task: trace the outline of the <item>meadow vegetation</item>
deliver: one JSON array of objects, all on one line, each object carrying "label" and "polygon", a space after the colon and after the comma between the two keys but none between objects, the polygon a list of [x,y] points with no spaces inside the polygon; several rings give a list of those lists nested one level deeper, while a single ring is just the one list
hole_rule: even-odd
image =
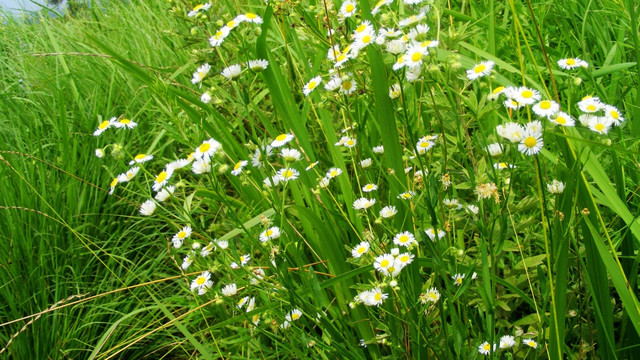
[{"label": "meadow vegetation", "polygon": [[637,300],[640,228],[638,209],[640,110],[640,6],[633,0],[554,1],[360,0],[211,2],[151,0],[107,3],[104,9],[82,9],[61,18],[24,21],[9,18],[0,25],[0,280],[0,357],[23,359],[69,358],[106,359],[170,358],[467,359],[630,359],[640,344],[640,304]]}]

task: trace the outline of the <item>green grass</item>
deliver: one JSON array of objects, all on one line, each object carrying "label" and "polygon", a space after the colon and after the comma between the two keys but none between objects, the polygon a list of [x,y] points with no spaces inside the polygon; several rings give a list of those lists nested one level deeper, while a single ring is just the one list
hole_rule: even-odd
[{"label": "green grass", "polygon": [[[154,0],[127,4],[112,1],[103,12],[86,10],[75,15],[26,23],[9,20],[0,31],[0,257],[0,354],[9,358],[206,358],[443,358],[479,358],[478,345],[498,342],[502,335],[516,335],[518,346],[490,354],[486,358],[633,358],[640,333],[640,305],[637,300],[640,228],[637,199],[640,80],[639,7],[632,1],[434,1],[425,21],[440,44],[425,60],[422,82],[406,82],[403,73],[390,70],[395,57],[372,44],[340,72],[354,72],[358,92],[351,96],[332,94],[321,88],[329,81],[327,51],[332,43],[346,44],[357,23],[337,19],[340,3],[309,2],[220,2],[194,19],[185,16],[195,3]],[[525,123],[536,118],[529,109],[510,113],[486,95],[497,86],[531,86],[577,118],[576,101],[589,94],[619,108],[626,120],[606,135],[596,135],[584,126],[561,129],[545,120],[544,149],[535,157],[524,156],[495,133],[495,126],[511,120]],[[210,174],[196,175],[185,169],[174,174],[175,196],[160,205],[152,217],[139,216],[138,205],[153,195],[150,184],[166,163],[185,156],[211,136],[223,145]],[[374,258],[353,259],[350,249],[367,239],[376,255],[390,251],[394,234],[403,231],[413,232],[420,245],[413,248],[414,262],[401,271],[396,289],[371,266]],[[263,180],[288,164],[274,157],[267,167],[251,167],[251,155],[280,134],[290,132],[296,136],[287,146],[301,150],[300,178],[278,187],[263,187]],[[262,24],[240,24],[218,49],[207,40],[232,17],[251,10],[264,20]],[[128,169],[127,161],[137,153],[154,154],[154,161],[144,164],[133,182],[117,185],[113,196],[107,195],[112,178]],[[205,246],[216,239],[229,240],[229,248],[195,260],[184,272],[179,266],[194,240]],[[258,74],[246,70],[235,82],[217,75],[225,66],[258,58],[269,59],[269,68]],[[351,304],[358,293],[380,285],[389,297],[379,308]],[[122,115],[139,123],[134,130],[110,129],[98,137],[91,135],[101,121]],[[492,78],[469,82],[463,72],[484,59],[496,63]],[[500,159],[517,167],[498,171],[483,148],[496,140],[508,149]],[[191,281],[204,269],[212,272],[213,288],[202,297],[188,291]],[[418,138],[431,134],[440,135],[433,150],[411,159]],[[395,3],[382,21],[389,25],[415,12],[411,6]],[[195,233],[180,250],[171,247],[171,236],[188,223]],[[588,61],[589,69],[561,71],[555,61],[572,56]],[[474,188],[485,183],[496,183],[500,200],[478,200]],[[444,200],[453,198],[480,207],[478,216],[447,208]],[[250,266],[260,266],[267,275],[258,280],[248,266],[233,271],[229,264],[250,253]],[[205,61],[213,68],[201,86],[189,83],[192,72]],[[257,237],[270,224],[283,230],[281,237],[262,244]],[[326,189],[316,186],[330,166],[344,170]],[[361,196],[378,199],[372,210],[356,211],[351,204]],[[352,150],[335,146],[344,129],[359,142]],[[435,286],[442,296],[436,304],[421,304],[420,295]],[[316,75],[323,75],[323,83],[306,98],[301,88]],[[567,184],[562,195],[550,195],[545,186],[554,178]],[[243,296],[256,297],[254,310],[238,310],[234,303]],[[294,307],[304,314],[285,331],[279,327]],[[220,295],[222,286],[234,282],[241,289],[233,300]],[[445,238],[432,243],[423,231],[430,227],[448,232]],[[399,213],[392,219],[379,219],[378,209],[395,204]],[[250,160],[241,177],[228,174],[236,161]],[[400,99],[389,99],[389,85],[402,83]],[[410,189],[418,194],[409,202],[396,195]],[[343,28],[327,38],[326,21]],[[365,183],[379,184],[375,194],[360,191]],[[357,15],[380,26],[381,16]],[[199,101],[203,91],[211,92],[211,105]],[[451,282],[454,274],[466,275],[460,287]],[[360,168],[359,161],[374,158],[371,169]],[[538,341],[537,350],[521,343],[526,338]],[[410,175],[417,169],[425,174],[418,182]],[[94,156],[97,147],[105,148],[105,158]],[[376,5],[358,1],[358,11]],[[252,315],[260,315],[260,326],[252,326]],[[309,172],[303,169],[316,160],[320,163]],[[384,144],[384,156],[371,150]],[[453,184],[442,186],[447,175]]]}]

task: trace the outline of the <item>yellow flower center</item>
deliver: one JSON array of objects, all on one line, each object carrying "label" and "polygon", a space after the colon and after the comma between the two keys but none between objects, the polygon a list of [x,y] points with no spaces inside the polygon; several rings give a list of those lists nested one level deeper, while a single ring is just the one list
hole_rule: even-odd
[{"label": "yellow flower center", "polygon": [[421,60],[422,58],[422,53],[418,52],[415,52],[412,56],[412,58],[411,56],[412,61],[417,62]]},{"label": "yellow flower center", "polygon": [[338,172],[334,170],[335,171],[331,171],[330,174],[331,177],[334,177],[338,175]]},{"label": "yellow flower center", "polygon": [[393,266],[391,266],[388,268],[388,272],[393,273],[395,271],[395,267]]},{"label": "yellow flower center", "polygon": [[353,11],[354,9],[354,5],[350,4],[348,5],[347,5],[345,9],[347,13],[349,13]]},{"label": "yellow flower center", "polygon": [[139,154],[135,156],[134,159],[135,160],[141,160],[145,158],[146,156],[146,154]]},{"label": "yellow flower center", "polygon": [[597,123],[594,127],[598,132],[600,132],[604,130],[605,126],[601,123]]},{"label": "yellow flower center", "polygon": [[162,171],[156,178],[156,182],[159,183],[161,183],[166,180],[166,179],[168,175],[166,171]]},{"label": "yellow flower center", "polygon": [[342,82],[342,87],[345,91],[349,90],[352,86],[352,82],[349,80],[345,80],[347,81]]},{"label": "yellow flower center", "polygon": [[290,178],[294,175],[292,171],[291,170],[287,170],[283,172],[282,177],[286,178]]},{"label": "yellow flower center", "polygon": [[566,64],[572,66],[576,64],[576,63],[575,59],[571,58],[570,58],[566,60]]},{"label": "yellow flower center", "polygon": [[369,43],[371,40],[371,36],[367,35],[362,38],[362,42],[365,44]]},{"label": "yellow flower center", "polygon": [[435,301],[437,299],[437,295],[436,297],[435,293],[430,293],[427,295],[427,299],[428,298]]},{"label": "yellow flower center", "polygon": [[409,260],[409,256],[407,255],[403,255],[403,257],[402,255],[400,259],[401,261],[402,262],[407,262]]},{"label": "yellow flower center", "polygon": [[486,344],[483,346],[484,350],[489,351],[491,348],[489,344]]},{"label": "yellow flower center", "polygon": [[366,29],[366,25],[364,24],[362,24],[356,28],[356,32],[361,32],[365,30]]},{"label": "yellow flower center", "polygon": [[218,30],[214,36],[216,40],[218,40],[223,37],[224,33],[222,30]]},{"label": "yellow flower center", "polygon": [[265,236],[268,237],[272,235],[273,233],[273,231],[272,230],[268,230],[265,232]]},{"label": "yellow flower center", "polygon": [[311,81],[308,85],[309,90],[313,90],[317,85],[316,81]]},{"label": "yellow flower center", "polygon": [[106,129],[110,124],[110,122],[106,120],[101,123],[100,122],[99,129]]},{"label": "yellow flower center", "polygon": [[521,95],[524,98],[531,98],[533,96],[533,92],[529,90],[526,90],[522,92]]},{"label": "yellow flower center", "polygon": [[198,278],[196,282],[197,282],[198,285],[203,285],[205,282],[206,281],[205,277],[202,276]]},{"label": "yellow flower center", "polygon": [[588,104],[590,105],[587,105],[586,110],[587,108],[587,111],[591,112],[595,112],[597,108],[596,107],[596,106],[592,104]]},{"label": "yellow flower center", "polygon": [[122,124],[130,124],[131,122],[131,120],[129,119],[123,119],[119,121]]},{"label": "yellow flower center", "polygon": [[535,138],[536,137],[530,136],[524,140],[524,145],[529,148],[531,148],[535,146],[537,142]]},{"label": "yellow flower center", "polygon": [[256,19],[257,15],[253,13],[246,13],[245,16],[246,18],[254,20],[252,19]]},{"label": "yellow flower center", "polygon": [[399,242],[404,243],[408,241],[409,240],[408,236],[404,235],[403,235],[399,237]]},{"label": "yellow flower center", "polygon": [[373,189],[375,187],[373,185],[369,184],[370,185],[366,185],[366,189],[369,190]]},{"label": "yellow flower center", "polygon": [[234,165],[234,170],[238,170],[240,167],[241,169],[242,163],[243,162],[239,162]]},{"label": "yellow flower center", "polygon": [[493,90],[494,95],[495,94],[499,93],[505,89],[505,87],[504,86],[500,86]]},{"label": "yellow flower center", "polygon": [[361,254],[365,252],[366,248],[364,247],[359,247],[357,250],[358,253]]},{"label": "yellow flower center", "polygon": [[614,119],[619,119],[619,114],[616,110],[612,110],[611,112],[610,110],[610,116]]},{"label": "yellow flower center", "polygon": [[386,260],[382,260],[380,264],[380,266],[384,268],[388,266],[389,265],[389,261],[385,259]]},{"label": "yellow flower center", "polygon": [[212,146],[208,143],[204,143],[200,145],[198,149],[200,152],[201,153],[206,153],[211,147]]},{"label": "yellow flower center", "polygon": [[201,8],[205,5],[201,4],[196,6],[193,8],[193,11],[197,11],[201,9]]},{"label": "yellow flower center", "polygon": [[559,116],[555,119],[557,123],[562,125],[566,124],[566,119],[564,117],[560,116]]},{"label": "yellow flower center", "polygon": [[551,102],[546,100],[545,100],[541,102],[540,103],[540,108],[546,110],[551,108]]},{"label": "yellow flower center", "polygon": [[400,64],[404,62],[404,56],[400,56],[399,58],[398,56],[397,63]]},{"label": "yellow flower center", "polygon": [[115,187],[117,185],[118,181],[117,177],[116,179],[115,177],[110,184],[110,187]]},{"label": "yellow flower center", "polygon": [[474,69],[474,71],[476,74],[481,73],[486,70],[486,66],[483,64],[479,64],[481,65],[477,65]]},{"label": "yellow flower center", "polygon": [[430,145],[430,143],[426,141],[425,142],[421,142],[420,145],[420,147],[425,148],[429,147]]},{"label": "yellow flower center", "polygon": [[463,280],[462,278],[457,278],[456,281],[456,283],[461,284]]},{"label": "yellow flower center", "polygon": [[376,301],[380,301],[382,297],[382,294],[378,292],[378,294],[377,292],[374,296],[374,298]]},{"label": "yellow flower center", "polygon": [[183,239],[185,238],[187,234],[186,233],[185,231],[180,231],[178,234],[178,238]]}]

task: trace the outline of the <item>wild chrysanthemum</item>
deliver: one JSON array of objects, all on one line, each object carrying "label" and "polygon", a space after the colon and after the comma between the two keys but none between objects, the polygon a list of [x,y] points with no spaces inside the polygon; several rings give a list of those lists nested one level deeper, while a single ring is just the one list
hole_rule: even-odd
[{"label": "wild chrysanthemum", "polygon": [[210,160],[211,159],[205,158],[201,159],[199,159],[194,161],[192,165],[192,169],[193,173],[197,175],[204,174],[210,172],[212,168]]},{"label": "wild chrysanthemum", "polygon": [[214,156],[217,151],[221,148],[221,144],[217,141],[211,138],[211,139],[203,141],[203,143],[195,149],[194,156],[195,159],[208,159]]},{"label": "wild chrysanthemum", "polygon": [[215,244],[213,242],[209,242],[205,247],[201,249],[200,255],[203,257],[206,257],[212,253],[216,248]]},{"label": "wild chrysanthemum", "polygon": [[498,156],[502,155],[503,151],[503,146],[499,143],[492,143],[487,146],[486,150],[489,154],[490,155],[494,157],[498,157]]},{"label": "wild chrysanthemum", "polygon": [[[491,344],[485,341],[485,342],[481,344],[478,348],[479,353],[483,355],[488,355],[491,353],[492,349]],[[495,345],[493,348],[495,349]]]},{"label": "wild chrysanthemum", "polygon": [[172,239],[172,243],[175,248],[179,248],[183,244],[184,240],[190,237],[192,233],[192,230],[190,226],[184,226],[179,232],[174,235]]},{"label": "wild chrysanthemum", "polygon": [[372,206],[376,203],[376,199],[368,199],[363,197],[358,199],[354,201],[353,206],[354,210],[365,210]]},{"label": "wild chrysanthemum", "polygon": [[513,143],[517,143],[521,141],[523,134],[525,130],[521,125],[513,122],[510,122],[503,125],[497,125],[496,130],[497,134],[502,137],[507,139]]},{"label": "wild chrysanthemum", "polygon": [[380,211],[380,216],[383,218],[388,218],[392,217],[397,214],[397,210],[395,206],[384,206]]},{"label": "wild chrysanthemum", "polygon": [[279,134],[274,140],[271,144],[272,149],[273,148],[277,148],[283,146],[295,138],[292,134]]},{"label": "wild chrysanthemum", "polygon": [[319,76],[315,76],[317,77],[312,78],[308,83],[304,85],[303,89],[303,93],[306,97],[307,96],[322,82],[322,78]]},{"label": "wild chrysanthemum", "polygon": [[559,67],[565,70],[571,70],[577,67],[582,67],[586,68],[588,67],[588,63],[578,58],[565,58],[567,59],[562,59],[557,61]]},{"label": "wild chrysanthemum", "polygon": [[312,169],[319,164],[319,161],[316,161],[311,163],[304,169],[307,171],[311,170]]},{"label": "wild chrysanthemum", "polygon": [[192,155],[190,155],[188,159],[179,159],[171,162],[166,165],[166,170],[172,172],[183,168],[189,165],[195,157],[193,152]]},{"label": "wild chrysanthemum", "polygon": [[380,146],[373,147],[372,150],[374,153],[378,154],[382,154],[384,153],[384,149],[383,145],[378,145]]},{"label": "wild chrysanthemum", "polygon": [[211,46],[216,47],[220,46],[224,41],[229,34],[231,29],[229,27],[225,26],[224,26],[215,33],[209,40]]},{"label": "wild chrysanthemum", "polygon": [[203,78],[204,79],[211,69],[211,66],[207,63],[206,63],[202,65],[193,73],[192,84],[196,84],[202,82]]},{"label": "wild chrysanthemum", "polygon": [[182,270],[187,270],[189,267],[193,262],[195,255],[195,253],[193,252],[189,252],[183,259],[183,261],[181,265]]},{"label": "wild chrysanthemum", "polygon": [[227,285],[222,288],[221,291],[223,295],[229,297],[234,296],[237,292],[237,285],[234,283]]},{"label": "wild chrysanthemum", "polygon": [[355,1],[350,0],[346,0],[346,1],[342,3],[339,13],[340,17],[344,18],[348,18],[353,16],[356,12],[357,5]]},{"label": "wild chrysanthemum", "polygon": [[278,171],[276,175],[282,183],[283,182],[288,182],[288,181],[297,179],[299,175],[299,173],[296,169],[292,168],[283,168]]},{"label": "wild chrysanthemum", "polygon": [[117,177],[113,179],[110,184],[110,190],[108,194],[111,195],[112,195],[115,189],[115,188],[119,182],[119,181],[118,177]]},{"label": "wild chrysanthemum", "polygon": [[440,299],[441,295],[439,291],[435,288],[433,287],[429,289],[426,292],[421,295],[421,300],[424,305],[428,302],[435,303]]},{"label": "wild chrysanthemum", "polygon": [[207,91],[203,93],[200,98],[201,102],[206,103],[204,104],[208,104],[211,102],[212,98],[211,93]]},{"label": "wild chrysanthemum", "polygon": [[[435,241],[436,239],[436,232],[434,228],[429,228],[425,230],[425,234],[429,237],[431,241]],[[444,238],[446,235],[446,234],[443,230],[439,229],[438,228],[437,234],[437,238],[440,239]]]},{"label": "wild chrysanthemum", "polygon": [[524,339],[523,338],[522,343],[532,348],[536,349],[537,347],[537,342],[532,339]]},{"label": "wild chrysanthemum", "polygon": [[241,174],[244,168],[248,163],[248,161],[246,160],[240,160],[242,161],[238,161],[234,166],[231,172],[232,175],[237,176]]},{"label": "wild chrysanthemum", "polygon": [[367,184],[362,187],[362,191],[365,192],[370,192],[374,191],[378,189],[378,186],[375,184],[370,184],[372,183],[368,184]]},{"label": "wild chrysanthemum", "polygon": [[605,104],[600,101],[598,97],[587,96],[577,103],[580,110],[585,113],[592,114],[597,112],[601,110],[605,105]]},{"label": "wild chrysanthemum", "polygon": [[265,145],[267,146],[263,148],[261,147],[256,148],[256,149],[252,158],[252,166],[257,167],[255,168],[260,168],[264,166],[264,162],[267,158],[273,154],[273,147],[270,145]]},{"label": "wild chrysanthemum", "polygon": [[230,80],[234,79],[240,75],[242,71],[241,65],[237,64],[233,64],[224,69],[221,73],[221,75]]},{"label": "wild chrysanthemum", "polygon": [[530,156],[538,154],[541,150],[543,146],[543,141],[541,132],[529,131],[525,131],[522,137],[522,139],[518,146],[518,150],[522,153],[526,155]]},{"label": "wild chrysanthemum", "polygon": [[466,276],[467,275],[462,273],[458,273],[454,275],[453,274],[452,278],[454,285],[458,286],[462,285],[463,281]]},{"label": "wild chrysanthemum", "polygon": [[506,335],[501,337],[499,343],[499,347],[502,349],[506,348],[510,348],[514,346],[516,344],[515,339],[513,336],[509,335]]},{"label": "wild chrysanthemum", "polygon": [[407,252],[399,254],[395,259],[395,263],[393,264],[399,267],[399,268],[403,268],[411,263],[414,259],[415,255],[414,255],[410,253]]},{"label": "wild chrysanthemum", "polygon": [[301,157],[302,155],[299,150],[286,148],[281,150],[280,155],[285,161],[290,162],[298,161]]},{"label": "wild chrysanthemum", "polygon": [[467,78],[472,81],[482,77],[490,75],[494,65],[494,61],[485,61],[478,64],[474,65],[474,67],[466,71]]},{"label": "wild chrysanthemum", "polygon": [[415,237],[412,233],[411,233],[407,231],[396,234],[393,239],[393,243],[399,246],[403,246],[406,247],[416,242]]},{"label": "wild chrysanthemum", "polygon": [[342,77],[342,80],[339,89],[339,93],[347,95],[351,95],[356,89],[356,83],[354,79],[352,78],[352,74],[348,74],[348,75]]},{"label": "wild chrysanthemum", "polygon": [[359,258],[364,254],[368,252],[370,248],[370,246],[369,242],[364,241],[362,242],[352,249],[351,253],[353,257],[358,258]]},{"label": "wild chrysanthemum", "polygon": [[275,226],[267,229],[262,232],[259,237],[259,240],[264,243],[270,240],[279,238],[281,234],[280,228]]},{"label": "wild chrysanthemum", "polygon": [[204,4],[200,4],[195,6],[187,15],[189,17],[195,17],[200,11],[204,11],[208,10],[211,6],[211,4],[210,3],[206,3]]},{"label": "wild chrysanthemum", "polygon": [[412,25],[421,21],[425,19],[426,17],[426,12],[422,12],[416,15],[412,15],[404,19],[400,20],[398,24],[399,24],[400,27],[404,27]]},{"label": "wild chrysanthemum", "polygon": [[237,308],[241,309],[244,305],[248,303],[249,299],[249,296],[242,297],[244,298],[239,299],[236,305]]},{"label": "wild chrysanthemum", "polygon": [[395,260],[395,258],[390,254],[384,254],[377,257],[376,258],[374,264],[374,268],[380,272],[384,273],[388,273],[387,269],[391,266],[392,266]]},{"label": "wild chrysanthemum", "polygon": [[533,106],[532,109],[537,116],[544,117],[550,117],[555,114],[560,110],[560,106],[556,102],[549,100],[542,100]]},{"label": "wild chrysanthemum", "polygon": [[136,167],[133,167],[126,172],[121,174],[117,176],[118,182],[122,183],[127,182],[131,180],[136,176],[140,169],[137,165]]},{"label": "wild chrysanthemum", "polygon": [[612,125],[612,121],[609,118],[605,117],[598,116],[595,116],[591,117],[588,123],[588,127],[593,131],[599,134],[607,134]]},{"label": "wild chrysanthemum", "polygon": [[428,50],[418,45],[411,45],[407,50],[405,54],[403,59],[407,66],[412,67],[417,67],[422,65],[423,61],[423,56],[428,55]]},{"label": "wild chrysanthemum", "polygon": [[369,306],[379,306],[388,298],[388,294],[383,293],[380,288],[374,288],[374,289],[362,292],[358,296],[360,300],[364,305]]},{"label": "wild chrysanthemum", "polygon": [[172,177],[173,173],[173,172],[165,170],[164,170],[158,174],[155,179],[152,187],[155,192],[157,192],[163,187],[167,184],[168,180]]},{"label": "wild chrysanthemum", "polygon": [[113,126],[116,121],[116,117],[113,117],[109,120],[105,120],[101,122],[96,130],[95,130],[93,134],[94,136],[98,136],[100,135],[109,128]]},{"label": "wild chrysanthemum", "polygon": [[149,161],[153,159],[153,155],[139,154],[135,156],[134,159],[129,162],[129,165],[132,165],[136,163],[143,163]]},{"label": "wild chrysanthemum", "polygon": [[559,112],[554,115],[550,117],[549,116],[549,121],[560,126],[571,127],[575,125],[575,120],[568,114],[564,112]]},{"label": "wild chrysanthemum", "polygon": [[237,18],[239,22],[246,22],[258,24],[262,24],[263,20],[261,17],[254,13],[248,12],[246,13],[238,16]]},{"label": "wild chrysanthemum", "polygon": [[419,80],[421,77],[422,67],[420,66],[415,66],[413,67],[408,67],[408,68],[405,73],[405,79],[409,82],[413,82]]},{"label": "wild chrysanthemum", "polygon": [[408,200],[412,198],[416,195],[416,193],[412,191],[407,191],[400,194],[399,194],[397,198],[403,200]]},{"label": "wild chrysanthemum", "polygon": [[493,165],[495,170],[501,170],[509,168],[515,168],[516,166],[512,164],[509,164],[504,162],[500,162],[498,163],[494,163]]},{"label": "wild chrysanthemum", "polygon": [[539,92],[533,89],[525,87],[521,87],[517,89],[514,100],[521,104],[526,105],[530,105],[540,100],[541,97]]},{"label": "wild chrysanthemum", "polygon": [[495,198],[497,203],[498,199],[498,195],[499,196],[497,187],[495,183],[491,182],[489,183],[482,183],[477,185],[475,191],[478,196],[478,202],[484,199]]},{"label": "wild chrysanthemum", "polygon": [[424,136],[417,141],[416,148],[419,154],[424,154],[429,150],[435,146],[435,138],[432,136]]},{"label": "wild chrysanthemum", "polygon": [[210,280],[211,276],[210,272],[206,271],[204,271],[204,272],[193,280],[191,284],[191,289],[192,291],[197,290],[199,295],[203,295],[213,284],[214,283]]},{"label": "wild chrysanthemum", "polygon": [[617,108],[613,106],[609,105],[605,105],[604,108],[604,113],[605,117],[609,119],[612,123],[612,124],[617,126],[621,124],[624,119],[624,118]]},{"label": "wild chrysanthemum", "polygon": [[364,169],[369,168],[372,164],[372,160],[371,158],[367,158],[365,159],[364,159],[359,162],[360,166]]},{"label": "wild chrysanthemum", "polygon": [[294,309],[286,315],[285,319],[290,322],[296,321],[296,320],[300,319],[302,315],[302,311],[296,308],[297,309]]},{"label": "wild chrysanthemum", "polygon": [[115,126],[117,128],[123,128],[132,129],[136,127],[137,125],[137,123],[127,118],[123,118],[113,122],[113,126]]},{"label": "wild chrysanthemum", "polygon": [[342,174],[342,170],[339,168],[331,168],[327,171],[326,176],[327,178],[331,179],[336,177]]},{"label": "wild chrysanthemum", "polygon": [[554,179],[552,182],[547,184],[547,190],[552,194],[560,194],[564,191],[565,185],[564,183],[558,180]]},{"label": "wild chrysanthemum", "polygon": [[166,186],[160,190],[155,196],[155,199],[159,202],[163,202],[169,198],[174,192],[176,187],[172,186]]},{"label": "wild chrysanthemum", "polygon": [[263,59],[258,59],[256,60],[249,60],[247,64],[248,68],[255,72],[259,72],[264,70],[268,67],[269,63],[267,60]]},{"label": "wild chrysanthemum", "polygon": [[390,5],[393,1],[394,0],[379,0],[371,11],[371,14],[374,15],[378,13],[382,7],[382,6],[386,6]]}]

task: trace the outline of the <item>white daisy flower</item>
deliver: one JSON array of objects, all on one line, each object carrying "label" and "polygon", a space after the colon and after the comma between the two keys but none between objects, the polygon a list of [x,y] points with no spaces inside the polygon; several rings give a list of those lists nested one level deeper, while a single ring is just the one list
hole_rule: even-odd
[{"label": "white daisy flower", "polygon": [[140,214],[144,216],[148,216],[152,215],[155,212],[157,204],[151,199],[149,199],[142,203],[140,209]]},{"label": "white daisy flower", "polygon": [[303,89],[303,93],[306,97],[307,96],[322,82],[322,78],[319,76],[315,76],[317,77],[312,78],[308,83],[304,85]]},{"label": "white daisy flower", "polygon": [[494,61],[483,61],[478,64],[474,65],[474,67],[466,71],[467,78],[472,81],[482,77],[490,75],[492,70],[494,66]]},{"label": "white daisy flower", "polygon": [[211,6],[211,4],[210,3],[206,3],[204,4],[200,4],[194,7],[187,15],[189,17],[195,17],[200,11],[204,11],[208,10]]},{"label": "white daisy flower", "polygon": [[249,60],[247,64],[248,68],[255,72],[259,72],[264,70],[268,67],[269,63],[267,60],[263,59],[258,59],[256,60]]},{"label": "white daisy flower", "polygon": [[491,143],[493,144],[489,144],[486,149],[487,153],[492,156],[495,157],[502,155],[503,151],[503,146],[499,143]]},{"label": "white daisy flower", "polygon": [[610,120],[611,120],[612,124],[616,126],[620,125],[624,119],[623,115],[622,115],[616,107],[609,105],[605,105],[604,108],[605,117],[606,117]]},{"label": "white daisy flower", "polygon": [[210,172],[212,168],[211,164],[210,159],[206,158],[202,158],[202,159],[195,160],[192,165],[192,170],[194,174],[198,175],[208,173]]},{"label": "white daisy flower", "polygon": [[216,47],[221,45],[229,34],[231,29],[229,27],[225,26],[224,26],[215,33],[209,40],[211,46]]},{"label": "white daisy flower", "polygon": [[343,18],[347,18],[352,17],[356,12],[357,4],[355,1],[349,0],[345,0],[347,1],[343,2],[340,8],[339,12],[339,16]]},{"label": "white daisy flower", "polygon": [[211,138],[211,139],[203,141],[201,145],[196,148],[193,155],[195,159],[209,159],[214,156],[217,151],[221,148],[221,144],[217,141]]},{"label": "white daisy flower", "polygon": [[99,124],[98,128],[94,131],[93,135],[95,136],[99,136],[100,135],[105,131],[114,125],[116,121],[116,117],[112,117],[111,119],[103,121]]},{"label": "white daisy flower", "polygon": [[190,226],[185,226],[177,233],[172,237],[172,243],[174,247],[174,248],[178,248],[183,245],[184,240],[190,237],[192,233],[192,230]]},{"label": "white daisy flower", "polygon": [[353,206],[354,210],[365,210],[372,206],[376,203],[376,199],[368,199],[363,197],[358,199],[354,201]]},{"label": "white daisy flower", "polygon": [[372,164],[372,160],[371,158],[367,158],[362,160],[359,162],[360,165],[363,169],[366,168],[370,167]]},{"label": "white daisy flower", "polygon": [[202,65],[193,73],[192,84],[196,84],[202,82],[203,78],[204,79],[211,69],[211,66],[207,63],[206,63]]},{"label": "white daisy flower", "polygon": [[562,59],[557,61],[559,67],[565,70],[571,70],[577,67],[582,67],[587,68],[588,64],[584,61],[578,58],[565,58],[567,59]]},{"label": "white daisy flower", "polygon": [[296,169],[292,168],[283,168],[278,171],[276,175],[282,183],[283,182],[288,182],[288,181],[297,179],[299,175],[299,173]]},{"label": "white daisy flower", "polygon": [[569,127],[575,126],[575,120],[568,114],[564,112],[557,112],[556,114],[548,118],[550,119],[548,120],[555,124],[562,126]]},{"label": "white daisy flower", "polygon": [[593,97],[589,96],[584,98],[577,104],[580,110],[585,113],[592,114],[599,111],[604,108],[605,104],[600,101],[598,97]]},{"label": "white daisy flower", "polygon": [[392,217],[397,214],[397,210],[395,206],[384,206],[380,211],[380,213],[379,213],[382,218],[388,218]]},{"label": "white daisy flower", "polygon": [[525,87],[518,88],[514,98],[519,104],[526,105],[530,105],[540,100],[541,97],[539,92],[533,89]]},{"label": "white daisy flower", "polygon": [[378,146],[374,147],[373,146],[372,150],[374,153],[379,154],[383,154],[384,152],[384,147],[381,145]]},{"label": "white daisy flower", "polygon": [[213,281],[210,280],[211,276],[210,272],[208,271],[204,271],[204,272],[193,280],[191,284],[191,289],[192,291],[197,290],[199,295],[204,295],[209,288],[213,286]]},{"label": "white daisy flower", "polygon": [[281,150],[280,156],[286,161],[290,162],[297,161],[301,158],[301,154],[299,150],[286,148]]},{"label": "white daisy flower", "polygon": [[163,202],[167,200],[174,192],[175,190],[175,186],[167,186],[163,188],[155,195],[155,199],[159,202]]},{"label": "white daisy flower", "polygon": [[154,180],[154,183],[152,187],[155,192],[159,192],[161,188],[167,184],[168,180],[172,177],[173,173],[172,171],[164,170],[158,174]]},{"label": "white daisy flower", "polygon": [[238,64],[233,64],[235,65],[231,65],[223,70],[221,73],[221,75],[230,80],[231,80],[237,77],[241,74],[242,70],[241,66]]},{"label": "white daisy flower", "polygon": [[602,135],[607,134],[613,123],[612,122],[608,117],[594,116],[595,117],[591,117],[590,122],[589,120],[588,126],[591,130],[597,133]]},{"label": "white daisy flower", "polygon": [[224,296],[229,297],[236,295],[237,291],[237,285],[234,283],[227,285],[222,288],[221,291]]},{"label": "white daisy flower", "polygon": [[533,106],[532,109],[535,114],[541,117],[550,117],[557,113],[560,109],[559,104],[554,101],[548,100],[542,100]]},{"label": "white daisy flower", "polygon": [[370,248],[370,246],[369,242],[364,241],[362,242],[352,249],[351,253],[353,257],[358,258],[359,258],[364,254],[368,252]]},{"label": "white daisy flower", "polygon": [[[436,239],[436,232],[434,228],[429,228],[425,230],[425,234],[429,237],[431,241],[435,241]],[[437,238],[440,239],[444,238],[446,235],[446,234],[442,229],[438,229],[437,234]]]},{"label": "white daisy flower", "polygon": [[362,191],[365,192],[370,192],[374,191],[378,189],[378,186],[375,184],[373,184],[369,183],[371,184],[366,184],[366,185],[362,187]]},{"label": "white daisy flower", "polygon": [[264,243],[270,240],[279,238],[281,236],[281,232],[279,227],[274,226],[267,229],[262,232],[259,237],[259,240]]},{"label": "white daisy flower", "polygon": [[529,156],[538,154],[541,150],[543,146],[543,141],[541,132],[531,131],[525,131],[523,134],[522,139],[518,146],[518,150],[522,153]]},{"label": "white daisy flower", "polygon": [[399,246],[408,246],[414,243],[416,243],[415,236],[411,233],[407,231],[396,234],[393,239],[393,243]]}]

